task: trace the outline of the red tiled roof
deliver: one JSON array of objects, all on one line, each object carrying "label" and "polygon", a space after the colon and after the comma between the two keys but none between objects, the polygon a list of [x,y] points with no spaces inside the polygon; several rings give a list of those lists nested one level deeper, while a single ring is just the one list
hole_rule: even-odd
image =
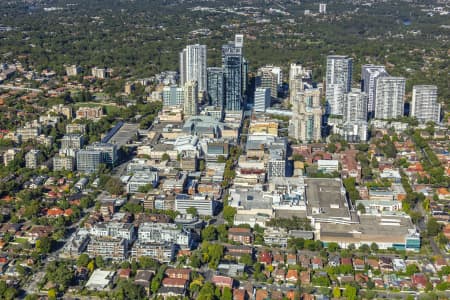
[{"label": "red tiled roof", "polygon": [[167,287],[185,287],[187,283],[187,280],[179,278],[164,278],[162,282],[162,286]]}]

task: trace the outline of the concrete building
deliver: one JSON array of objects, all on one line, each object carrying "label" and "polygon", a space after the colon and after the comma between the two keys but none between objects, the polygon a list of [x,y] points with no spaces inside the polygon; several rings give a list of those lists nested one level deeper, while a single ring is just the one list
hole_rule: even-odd
[{"label": "concrete building", "polygon": [[77,152],[76,157],[77,170],[81,172],[88,173],[92,173],[98,170],[100,165],[102,162],[102,153],[101,151],[93,150],[81,150]]},{"label": "concrete building", "polygon": [[353,59],[347,56],[337,55],[331,55],[327,57],[326,82],[326,101],[328,106],[326,111],[331,115],[343,115],[343,106],[344,94],[351,90],[352,78]]},{"label": "concrete building", "polygon": [[15,148],[10,148],[12,149],[9,149],[5,152],[3,154],[3,162],[5,166],[8,166],[9,163],[15,159],[16,155],[16,154],[20,152],[20,150]]},{"label": "concrete building", "polygon": [[180,229],[176,224],[170,223],[143,223],[139,225],[138,234],[138,242],[143,243],[168,243],[175,244],[184,249],[190,249],[193,241],[190,232]]},{"label": "concrete building", "polygon": [[165,107],[174,106],[178,106],[183,105],[184,99],[184,91],[183,87],[179,87],[175,85],[170,85],[172,86],[167,86],[163,88],[163,93],[162,91],[163,99],[163,106]]},{"label": "concrete building", "polygon": [[211,105],[215,107],[220,107],[222,110],[224,106],[225,91],[224,72],[223,68],[216,67],[207,68],[207,88],[208,100]]},{"label": "concrete building", "polygon": [[318,166],[318,170],[323,172],[326,173],[330,173],[339,171],[339,161],[337,160],[318,160],[317,164]]},{"label": "concrete building", "polygon": [[105,68],[94,67],[91,69],[91,73],[93,77],[101,79],[106,79],[108,74],[107,69]]},{"label": "concrete building", "polygon": [[86,125],[84,124],[71,123],[66,125],[66,134],[85,134],[86,132]]},{"label": "concrete building", "polygon": [[127,193],[137,193],[141,187],[144,187],[150,185],[153,187],[156,187],[158,183],[159,179],[158,172],[157,170],[151,170],[147,171],[139,171],[134,173],[130,179],[127,184]]},{"label": "concrete building", "polygon": [[265,66],[258,69],[257,74],[257,87],[264,88],[269,88],[271,92],[271,98],[277,98],[278,87],[282,84],[283,79],[283,75],[282,71],[280,67],[273,66],[269,66]]},{"label": "concrete building", "polygon": [[81,149],[84,143],[84,139],[83,135],[79,134],[65,134],[61,140],[61,148],[64,149]]},{"label": "concrete building", "polygon": [[406,84],[405,78],[401,77],[382,76],[376,79],[375,112],[374,117],[378,119],[394,119],[403,116],[404,112],[405,82]]},{"label": "concrete building", "polygon": [[281,177],[286,176],[286,153],[284,149],[270,149],[268,162],[267,165],[267,171],[268,179],[272,178],[273,177]]},{"label": "concrete building", "polygon": [[207,91],[207,49],[206,45],[194,44],[196,45],[189,45],[184,49],[180,53],[180,84],[183,85],[190,81],[197,81],[198,85],[198,91]]},{"label": "concrete building", "polygon": [[67,66],[65,67],[67,76],[76,76],[80,74],[82,70],[80,66],[74,65],[70,65],[72,66]]},{"label": "concrete building", "polygon": [[351,92],[345,94],[344,99],[344,115],[343,117],[344,123],[349,122],[367,121],[367,95],[363,92],[358,89],[352,89]]},{"label": "concrete building", "polygon": [[271,89],[269,88],[258,87],[255,91],[254,98],[254,111],[257,112],[265,112],[266,109],[270,107],[271,95]]},{"label": "concrete building", "polygon": [[361,86],[362,90],[367,96],[368,105],[367,109],[370,119],[374,116],[375,109],[376,87],[375,83],[377,78],[384,76],[389,76],[384,66],[370,65],[363,65],[361,72]]},{"label": "concrete building", "polygon": [[242,108],[242,99],[243,101],[242,93],[243,89],[242,85],[243,71],[243,38],[241,35],[237,35],[234,42],[230,42],[222,46],[222,68],[224,69],[225,89],[225,109],[228,111],[240,111]]},{"label": "concrete building", "polygon": [[134,225],[131,223],[109,222],[99,222],[92,226],[90,230],[90,234],[95,237],[103,237],[118,238],[125,239],[129,243],[135,240],[136,234]]},{"label": "concrete building", "polygon": [[131,258],[136,260],[143,256],[150,257],[164,263],[168,263],[174,260],[177,248],[175,244],[172,243],[162,242],[146,243],[138,241],[133,245],[131,252]]},{"label": "concrete building", "polygon": [[327,4],[325,3],[320,3],[319,6],[319,13],[324,14],[326,14]]},{"label": "concrete building", "polygon": [[74,157],[61,155],[55,155],[53,158],[53,170],[56,171],[66,170],[69,171],[73,171],[75,166],[74,159]]},{"label": "concrete building", "polygon": [[204,195],[199,194],[192,196],[185,194],[177,194],[175,200],[175,210],[183,214],[186,214],[188,209],[192,207],[196,209],[199,215],[208,216],[213,216],[215,212],[216,208],[216,201],[208,198]]},{"label": "concrete building", "polygon": [[86,146],[86,150],[91,151],[97,151],[101,152],[101,162],[108,165],[113,166],[114,166],[118,158],[117,147],[117,145],[108,143],[95,142],[90,145]]},{"label": "concrete building", "polygon": [[38,167],[39,161],[39,156],[41,152],[40,150],[32,149],[25,155],[25,164],[26,168],[32,169],[36,169]]},{"label": "concrete building", "polygon": [[292,137],[303,142],[308,142],[319,141],[321,138],[322,117],[323,111],[321,105],[321,92],[317,89],[307,89],[296,93],[297,94],[291,98],[293,99],[292,106],[293,117],[290,121],[289,134]]},{"label": "concrete building", "polygon": [[101,118],[103,115],[103,108],[101,107],[81,107],[77,110],[76,114],[76,118],[80,119],[85,118],[83,119],[95,120]]},{"label": "concrete building", "polygon": [[439,123],[440,119],[441,105],[437,101],[437,94],[438,96],[437,86],[433,85],[414,85],[413,90],[412,99],[410,112],[411,116],[416,117],[419,122],[423,124],[429,122]]},{"label": "concrete building", "polygon": [[186,116],[193,116],[197,115],[198,111],[198,86],[196,81],[189,81],[185,83],[184,88],[184,104],[183,102],[184,114]]},{"label": "concrete building", "polygon": [[93,258],[97,256],[101,256],[105,259],[110,259],[114,261],[122,261],[127,258],[128,250],[128,244],[126,240],[122,238],[115,238],[98,236],[93,236],[90,241],[87,247],[87,253],[89,257]]},{"label": "concrete building", "polygon": [[305,84],[311,80],[312,76],[312,70],[308,70],[304,68],[301,64],[291,63],[289,71],[289,93],[290,95],[289,102],[292,106],[296,98],[298,93],[303,91]]}]

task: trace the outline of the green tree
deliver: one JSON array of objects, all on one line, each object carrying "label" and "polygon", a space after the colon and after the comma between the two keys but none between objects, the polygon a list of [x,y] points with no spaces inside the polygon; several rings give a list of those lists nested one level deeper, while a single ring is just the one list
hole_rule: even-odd
[{"label": "green tree", "polygon": [[194,207],[190,207],[186,209],[186,213],[189,214],[191,214],[193,216],[198,216],[198,213],[197,208]]},{"label": "green tree", "polygon": [[346,286],[345,284],[345,289],[343,295],[348,300],[356,300],[357,298],[357,291],[356,287],[352,286],[347,284]]},{"label": "green tree", "polygon": [[341,296],[341,291],[339,287],[334,287],[333,289],[332,296],[333,294],[333,298],[340,298]]},{"label": "green tree", "polygon": [[102,256],[99,255],[95,257],[95,264],[97,268],[104,268],[105,266],[105,264]]},{"label": "green tree", "polygon": [[413,275],[414,274],[419,272],[419,269],[417,265],[415,264],[411,264],[407,265],[405,273],[409,276]]},{"label": "green tree", "polygon": [[230,288],[228,287],[224,287],[224,289],[222,291],[222,295],[220,299],[223,300],[232,300],[233,298],[233,294]]},{"label": "green tree", "polygon": [[373,242],[370,246],[371,251],[373,252],[377,252],[379,250],[379,246],[375,243]]},{"label": "green tree", "polygon": [[105,186],[105,190],[109,193],[115,195],[120,195],[122,194],[124,190],[121,182],[120,179],[113,177],[112,177],[106,182]]},{"label": "green tree", "polygon": [[48,299],[51,300],[55,300],[57,295],[56,290],[54,289],[50,289],[48,292]]},{"label": "green tree", "polygon": [[237,211],[236,208],[229,206],[225,206],[223,210],[223,218],[227,221],[230,226],[233,224],[234,220],[234,216],[235,216]]},{"label": "green tree", "polygon": [[90,259],[88,255],[85,253],[83,253],[78,257],[77,262],[77,266],[82,267],[86,267],[89,263]]},{"label": "green tree", "polygon": [[433,237],[437,236],[441,229],[441,227],[440,225],[435,218],[429,218],[427,225],[427,231],[428,235]]},{"label": "green tree", "polygon": [[217,240],[217,231],[215,227],[213,226],[208,226],[201,231],[201,236],[202,240],[207,241],[212,241]]},{"label": "green tree", "polygon": [[164,153],[161,158],[162,161],[169,161],[170,159],[170,158],[169,154],[165,153]]}]

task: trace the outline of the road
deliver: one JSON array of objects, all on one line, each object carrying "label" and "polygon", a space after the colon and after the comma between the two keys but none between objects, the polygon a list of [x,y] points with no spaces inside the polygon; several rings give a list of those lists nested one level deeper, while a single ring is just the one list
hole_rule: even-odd
[{"label": "road", "polygon": [[20,90],[36,92],[40,93],[43,92],[41,89],[37,89],[31,88],[20,87],[9,85],[0,85],[0,89],[5,89],[16,90]]}]

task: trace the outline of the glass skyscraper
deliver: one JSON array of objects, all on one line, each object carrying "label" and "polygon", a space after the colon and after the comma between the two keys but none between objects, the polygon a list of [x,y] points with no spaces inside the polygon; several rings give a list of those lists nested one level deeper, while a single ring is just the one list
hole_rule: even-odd
[{"label": "glass skyscraper", "polygon": [[243,61],[242,52],[242,48],[241,43],[231,42],[222,46],[222,66],[224,71],[225,87],[225,109],[229,111],[238,111],[242,109],[242,65]]},{"label": "glass skyscraper", "polygon": [[224,84],[225,84],[224,79],[224,69],[217,67],[211,67],[207,69],[207,87],[208,99],[211,105],[222,108],[223,110],[225,93]]}]

